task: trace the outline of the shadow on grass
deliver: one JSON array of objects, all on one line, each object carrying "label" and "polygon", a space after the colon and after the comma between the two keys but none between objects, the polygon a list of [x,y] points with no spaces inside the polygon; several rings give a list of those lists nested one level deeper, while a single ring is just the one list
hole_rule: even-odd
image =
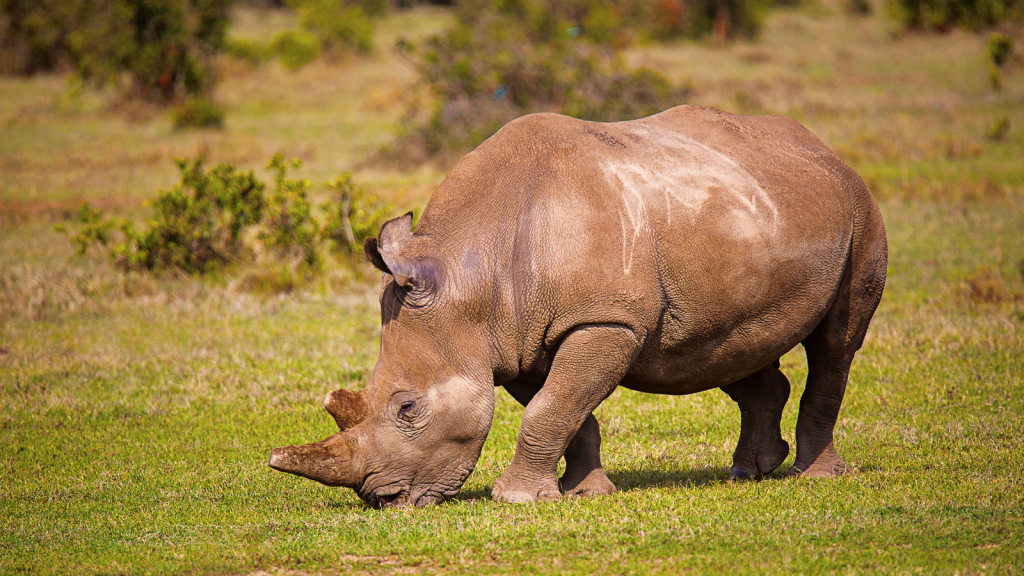
[{"label": "shadow on grass", "polygon": [[484,499],[491,500],[491,487],[482,488],[471,490],[464,490],[459,492],[452,500],[467,501],[480,500]]},{"label": "shadow on grass", "polygon": [[608,473],[609,478],[617,487],[621,491],[659,487],[679,487],[694,488],[729,481],[730,471],[728,467],[704,467],[699,468],[672,470],[652,470],[648,469],[612,471]]},{"label": "shadow on grass", "polygon": [[[637,489],[662,488],[697,488],[724,483],[730,481],[730,469],[726,467],[707,467],[673,470],[658,470],[646,469],[610,471],[607,476],[621,492]],[[491,500],[491,487],[486,487],[461,491],[449,501],[471,502]],[[757,481],[776,481],[786,479],[792,468],[784,464],[770,474]],[[349,509],[368,509],[367,505],[361,502],[357,503],[349,501],[330,503],[330,507]],[[858,467],[858,471],[868,472],[879,470],[880,467],[869,465]]]},{"label": "shadow on grass", "polygon": [[[610,479],[620,491],[661,487],[681,487],[692,488],[721,483],[729,480],[730,471],[728,467],[706,467],[702,468],[677,470],[623,470],[607,472]],[[451,500],[460,501],[491,500],[491,489],[488,487],[462,491]]]}]

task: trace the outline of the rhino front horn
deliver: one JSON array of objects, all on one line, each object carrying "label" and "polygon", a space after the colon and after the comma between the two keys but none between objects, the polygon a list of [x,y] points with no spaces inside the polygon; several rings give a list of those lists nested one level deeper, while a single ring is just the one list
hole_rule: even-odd
[{"label": "rhino front horn", "polygon": [[346,390],[336,390],[328,393],[324,400],[324,408],[333,416],[339,429],[343,431],[353,427],[365,420],[369,413],[369,405],[359,393]]},{"label": "rhino front horn", "polygon": [[273,469],[307,478],[329,486],[340,486],[356,488],[362,479],[354,458],[354,452],[351,440],[340,432],[320,442],[308,444],[279,447],[272,450],[268,464]]}]

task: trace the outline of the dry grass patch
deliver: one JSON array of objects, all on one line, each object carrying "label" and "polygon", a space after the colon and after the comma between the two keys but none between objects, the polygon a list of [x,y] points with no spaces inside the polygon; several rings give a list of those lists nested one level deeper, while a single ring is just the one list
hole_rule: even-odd
[{"label": "dry grass patch", "polygon": [[1015,300],[1024,298],[1021,294],[1012,294],[999,271],[988,266],[983,265],[978,267],[976,271],[960,283],[960,294],[968,300],[977,303],[997,304],[1010,300]]}]

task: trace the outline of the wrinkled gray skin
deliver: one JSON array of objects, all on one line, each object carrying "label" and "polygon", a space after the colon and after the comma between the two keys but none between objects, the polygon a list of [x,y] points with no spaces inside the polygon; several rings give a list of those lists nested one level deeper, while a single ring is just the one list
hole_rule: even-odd
[{"label": "wrinkled gray skin", "polygon": [[[861,179],[806,129],[784,117],[741,117],[706,108],[678,107],[645,119],[609,124],[587,122],[551,114],[531,115],[512,122],[458,163],[431,199],[413,235],[409,215],[388,222],[365,247],[369,259],[384,272],[381,296],[382,340],[379,361],[363,392],[332,391],[324,403],[342,431],[319,443],[276,448],[270,466],[330,485],[351,487],[374,506],[427,505],[455,496],[475,465],[492,420],[496,386],[502,386],[526,407],[514,459],[493,488],[494,499],[516,502],[546,501],[570,495],[608,494],[616,489],[601,467],[599,427],[591,412],[619,386],[656,394],[690,394],[720,387],[740,405],[741,429],[731,472],[735,478],[756,478],[776,469],[790,452],[780,433],[780,417],[790,391],[777,359],[799,343],[806,349],[810,372],[799,410],[793,474],[831,477],[848,469],[833,447],[833,432],[851,365],[883,291],[887,260],[886,236],[879,210]],[[555,470],[564,455],[567,469],[560,480]]]}]

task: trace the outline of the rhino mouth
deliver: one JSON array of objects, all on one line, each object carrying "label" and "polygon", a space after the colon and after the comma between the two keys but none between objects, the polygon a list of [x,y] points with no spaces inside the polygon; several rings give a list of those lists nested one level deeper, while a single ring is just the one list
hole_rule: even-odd
[{"label": "rhino mouth", "polygon": [[423,507],[441,504],[455,497],[459,492],[467,476],[472,472],[475,460],[466,465],[458,466],[455,479],[447,481],[438,481],[432,478],[414,478],[397,480],[386,478],[379,472],[371,472],[356,489],[357,495],[371,507],[379,509],[394,508]]},{"label": "rhino mouth", "polygon": [[379,483],[379,479],[375,478],[375,475],[370,475],[356,491],[358,496],[371,507],[376,509],[403,508],[410,506],[410,486],[403,482],[391,483]]},{"label": "rhino mouth", "polygon": [[379,509],[418,507],[423,507],[442,503],[447,499],[445,496],[426,489],[418,490],[411,490],[406,487],[390,486],[376,489],[371,491],[363,498],[369,506]]},{"label": "rhino mouth", "polygon": [[366,501],[371,507],[380,509],[408,507],[409,503],[408,491],[404,489],[380,489],[370,494]]}]

